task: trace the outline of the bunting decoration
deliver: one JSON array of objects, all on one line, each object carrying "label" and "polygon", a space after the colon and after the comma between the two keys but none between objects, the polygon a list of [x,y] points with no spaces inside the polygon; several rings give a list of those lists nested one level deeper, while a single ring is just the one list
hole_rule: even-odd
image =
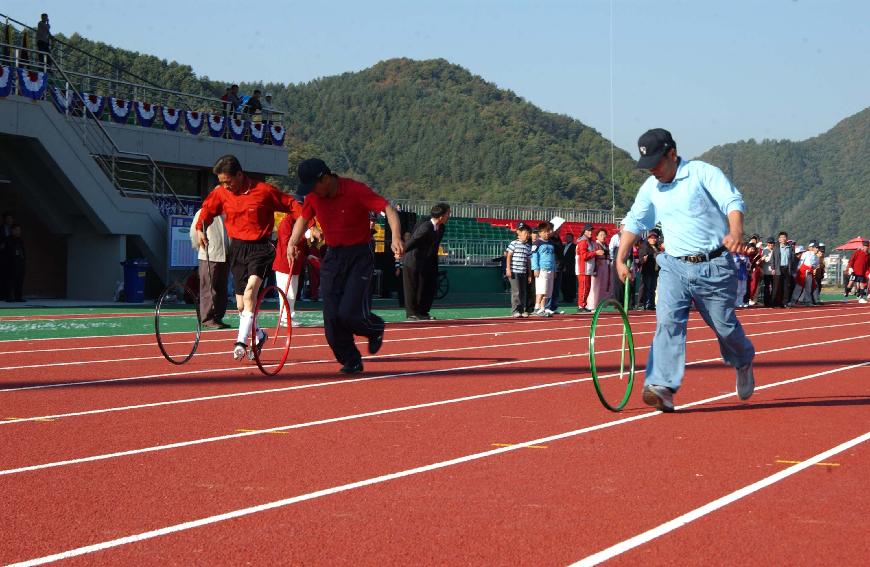
[{"label": "bunting decoration", "polygon": [[231,135],[234,140],[243,140],[248,123],[248,121],[235,118],[229,121],[230,125],[230,131]]},{"label": "bunting decoration", "polygon": [[188,132],[193,135],[198,135],[202,128],[203,124],[203,114],[196,111],[184,111],[185,125]]},{"label": "bunting decoration", "polygon": [[133,105],[137,123],[143,127],[151,127],[156,117],[158,106],[150,103],[135,101]]},{"label": "bunting decoration", "polygon": [[265,140],[265,128],[263,123],[259,122],[255,123],[253,121],[250,125],[251,140],[259,144],[263,144]]},{"label": "bunting decoration", "polygon": [[104,108],[105,97],[87,93],[83,93],[84,103],[88,111],[97,119],[101,118]]},{"label": "bunting decoration", "polygon": [[47,78],[45,73],[40,71],[31,71],[21,68],[17,68],[19,81],[19,94],[29,97],[35,100],[42,98],[47,86]]},{"label": "bunting decoration", "polygon": [[176,131],[178,127],[181,113],[176,109],[165,106],[161,108],[161,113],[164,126],[167,130]]},{"label": "bunting decoration", "polygon": [[52,100],[59,112],[65,114],[71,110],[73,94],[71,90],[66,91],[65,93],[57,87],[51,88]]},{"label": "bunting decoration", "polygon": [[131,101],[112,97],[110,97],[110,111],[113,121],[120,124],[126,123],[131,107]]},{"label": "bunting decoration", "polygon": [[208,122],[209,134],[213,137],[221,137],[226,129],[226,117],[219,114],[208,114]]},{"label": "bunting decoration", "polygon": [[283,146],[285,134],[285,130],[281,126],[275,125],[270,125],[269,129],[271,137],[272,144],[278,146]]},{"label": "bunting decoration", "polygon": [[8,96],[11,92],[14,81],[13,80],[13,76],[11,68],[7,66],[0,66],[0,97],[4,97]]}]

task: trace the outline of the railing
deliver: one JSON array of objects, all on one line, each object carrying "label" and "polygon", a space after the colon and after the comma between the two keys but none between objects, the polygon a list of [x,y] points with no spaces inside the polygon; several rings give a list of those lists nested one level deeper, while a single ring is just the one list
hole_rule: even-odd
[{"label": "railing", "polygon": [[[66,77],[75,79],[71,82],[80,93],[97,93],[125,100],[133,100],[183,110],[206,112],[218,112],[232,117],[253,118],[242,113],[240,109],[230,109],[228,103],[212,95],[204,94],[200,85],[200,93],[196,94],[166,89],[103,59],[93,55],[75,46],[53,37],[51,52],[52,59],[60,67],[65,67],[64,60],[72,58],[66,52],[71,51],[81,54],[89,72],[65,70]],[[284,127],[284,112],[272,108],[257,116],[260,121]],[[26,67],[35,70],[50,71],[49,65],[41,64],[42,54],[36,50],[37,56],[26,63]],[[0,13],[0,18],[5,18],[7,26],[13,22],[30,31],[35,31],[31,27]],[[32,50],[0,42],[0,51],[21,49]],[[203,129],[198,135],[209,136],[207,129]],[[16,58],[15,65],[22,65],[20,58]],[[109,116],[104,116],[103,120],[110,120]],[[134,80],[125,80],[124,75]]]},{"label": "railing", "polygon": [[456,266],[493,266],[499,261],[511,239],[499,240],[476,240],[465,239],[461,240],[446,240],[441,244],[446,256],[440,256],[440,264]]},{"label": "railing", "polygon": [[[181,208],[182,203],[159,167],[148,154],[125,151],[119,148],[103,125],[84,103],[84,97],[72,82],[64,70],[55,63],[50,54],[40,52],[34,49],[0,44],[0,47],[13,47],[12,60],[16,68],[21,62],[21,54],[25,53],[28,61],[39,62],[43,56],[53,72],[57,72],[66,83],[68,92],[72,92],[72,104],[68,105],[66,115],[68,122],[81,139],[83,144],[99,166],[123,196],[168,197],[175,199]],[[70,110],[74,106],[79,108],[82,116],[75,116]],[[43,99],[51,96],[49,89],[45,89]]]},{"label": "railing", "polygon": [[[551,207],[517,206],[474,203],[449,203],[451,208],[451,215],[459,217],[516,220],[548,220],[556,216],[562,217],[569,222],[589,222],[595,224],[614,223],[614,211],[593,209],[577,209],[562,207]],[[398,209],[422,215],[429,216],[432,206],[441,201],[431,200],[400,199],[393,199],[393,203]]]}]

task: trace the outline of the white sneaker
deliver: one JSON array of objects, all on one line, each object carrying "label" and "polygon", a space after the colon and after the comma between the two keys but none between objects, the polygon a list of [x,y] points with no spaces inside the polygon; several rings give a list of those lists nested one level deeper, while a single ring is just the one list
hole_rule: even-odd
[{"label": "white sneaker", "polygon": [[548,309],[544,309],[544,312],[548,317],[553,315],[555,312],[555,311]]},{"label": "white sneaker", "polygon": [[515,318],[519,318],[523,315],[521,313],[517,312],[515,313],[513,313],[512,317]]},{"label": "white sneaker", "polygon": [[755,383],[752,363],[750,362],[749,364],[736,370],[737,377],[736,382],[736,389],[738,396],[741,400],[746,400],[750,398],[754,391]]},{"label": "white sneaker", "polygon": [[752,306],[756,305],[756,302],[754,300],[750,300],[748,303],[748,306]]},{"label": "white sneaker", "polygon": [[245,357],[247,350],[246,345],[240,342],[236,342],[234,346],[233,353],[233,358],[236,360],[241,360]]},{"label": "white sneaker", "polygon": [[867,300],[863,297],[861,297],[858,301],[858,303],[866,304],[867,302]]}]

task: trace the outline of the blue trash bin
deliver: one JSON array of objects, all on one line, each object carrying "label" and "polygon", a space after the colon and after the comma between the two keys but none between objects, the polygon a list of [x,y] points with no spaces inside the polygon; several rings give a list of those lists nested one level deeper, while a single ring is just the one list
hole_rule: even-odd
[{"label": "blue trash bin", "polygon": [[124,267],[124,285],[125,301],[131,303],[140,303],[144,302],[144,294],[146,271],[150,267],[147,261],[141,258],[127,260],[121,263]]}]

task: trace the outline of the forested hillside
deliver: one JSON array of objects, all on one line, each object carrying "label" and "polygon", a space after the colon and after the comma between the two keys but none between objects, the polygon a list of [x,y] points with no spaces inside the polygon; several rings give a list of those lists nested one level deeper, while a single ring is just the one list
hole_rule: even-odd
[{"label": "forested hillside", "polygon": [[819,136],[800,142],[766,140],[760,143],[753,140],[714,147],[700,157],[717,165],[730,175],[745,197],[748,207],[746,230],[768,236],[784,229],[804,245],[813,237],[835,245],[858,235],[870,236],[870,218],[866,209],[870,192],[870,115],[869,108],[842,121],[829,131]]},{"label": "forested hillside", "polygon": [[[335,170],[366,180],[391,197],[445,198],[453,201],[611,209],[610,144],[597,131],[567,116],[544,112],[511,92],[499,89],[460,67],[443,60],[414,61],[406,58],[383,61],[364,71],[319,79],[303,85],[241,84],[241,91],[248,94],[256,87],[273,92],[275,106],[288,112],[289,171],[303,158],[320,154]],[[192,67],[118,49],[74,35],[65,40],[166,88],[220,96],[228,84],[197,76]],[[615,186],[618,212],[626,209],[644,176],[635,170],[629,153],[615,148]],[[83,57],[67,55],[63,65],[74,70],[88,66]]]},{"label": "forested hillside", "polygon": [[[319,154],[337,171],[364,179],[390,197],[446,198],[455,202],[484,202],[525,205],[555,205],[607,209],[611,208],[610,144],[597,131],[567,116],[546,113],[509,91],[500,89],[462,68],[443,60],[391,59],[360,72],[322,78],[305,84],[241,84],[242,92],[249,93],[256,87],[273,92],[276,106],[288,112],[289,173],[303,158]],[[699,158],[720,166],[742,190],[748,205],[746,230],[767,236],[783,229],[802,242],[815,237],[835,245],[859,234],[870,237],[865,207],[870,191],[870,107],[836,125],[829,132],[805,141],[752,140],[714,147]],[[172,89],[218,97],[228,84],[197,75],[191,66],[122,50],[75,35],[64,40],[117,64],[148,81]],[[623,215],[646,174],[635,170],[629,153],[615,149],[616,214]],[[86,58],[67,53],[63,65],[69,69],[88,71]],[[289,187],[295,184],[295,175],[276,181]]]}]

